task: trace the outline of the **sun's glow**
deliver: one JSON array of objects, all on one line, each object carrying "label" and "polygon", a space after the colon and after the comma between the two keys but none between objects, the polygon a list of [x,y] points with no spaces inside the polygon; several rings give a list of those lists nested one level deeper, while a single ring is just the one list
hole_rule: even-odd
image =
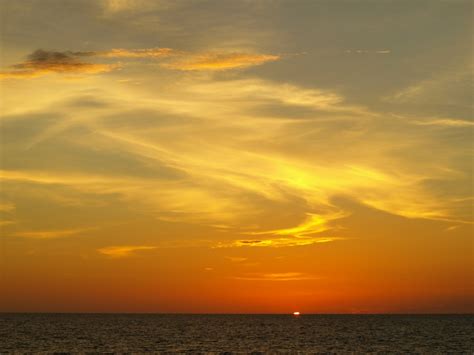
[{"label": "sun's glow", "polygon": [[294,316],[299,316],[300,314],[300,312],[298,311],[296,311],[294,312],[293,313]]}]

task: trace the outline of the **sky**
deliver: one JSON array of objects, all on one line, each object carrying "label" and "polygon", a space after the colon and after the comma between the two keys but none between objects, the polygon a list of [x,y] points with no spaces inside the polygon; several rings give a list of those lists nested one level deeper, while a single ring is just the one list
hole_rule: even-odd
[{"label": "sky", "polygon": [[458,313],[474,311],[472,37],[472,2],[459,0],[334,0],[176,1],[154,0],[0,0],[0,311],[23,312],[292,313]]}]

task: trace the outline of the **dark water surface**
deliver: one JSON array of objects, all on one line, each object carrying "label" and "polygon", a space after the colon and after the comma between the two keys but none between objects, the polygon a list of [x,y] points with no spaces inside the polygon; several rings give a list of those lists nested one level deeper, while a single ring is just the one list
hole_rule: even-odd
[{"label": "dark water surface", "polygon": [[111,314],[0,314],[0,352],[162,352],[166,351],[203,352],[324,352],[328,353],[365,352],[474,353],[474,316],[470,315],[304,315],[297,317],[289,315],[199,315]]}]

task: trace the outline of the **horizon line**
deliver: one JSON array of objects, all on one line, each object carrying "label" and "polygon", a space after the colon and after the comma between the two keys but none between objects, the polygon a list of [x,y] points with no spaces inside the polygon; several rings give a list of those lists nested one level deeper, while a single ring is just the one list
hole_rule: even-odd
[{"label": "horizon line", "polygon": [[[30,311],[0,311],[0,315],[9,314],[43,314],[72,315],[266,315],[270,316],[275,315],[286,315],[296,317],[293,312],[283,313],[232,313],[216,312],[212,313],[190,312],[66,312]],[[321,315],[323,316],[332,315],[407,315],[411,316],[416,315],[430,315],[434,316],[441,315],[469,315],[474,316],[474,312],[447,312],[443,313],[437,312],[415,312],[411,313],[403,312],[357,313],[349,313],[345,312],[335,313],[305,313],[300,311],[299,316],[310,316]]]}]

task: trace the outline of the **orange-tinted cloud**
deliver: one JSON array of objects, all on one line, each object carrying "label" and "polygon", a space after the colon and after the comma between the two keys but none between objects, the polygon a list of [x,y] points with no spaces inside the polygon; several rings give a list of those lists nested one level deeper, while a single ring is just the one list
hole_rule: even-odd
[{"label": "orange-tinted cloud", "polygon": [[287,237],[283,238],[256,239],[248,240],[241,240],[233,241],[229,243],[219,243],[215,248],[225,248],[248,247],[273,247],[271,248],[285,247],[304,246],[322,243],[326,243],[345,239],[338,237]]},{"label": "orange-tinted cloud", "polygon": [[124,257],[129,256],[135,252],[135,251],[156,249],[158,247],[154,246],[109,246],[111,247],[106,247],[98,249],[97,251],[102,254],[112,257]]},{"label": "orange-tinted cloud", "polygon": [[123,49],[118,49],[113,49],[109,51],[97,52],[90,52],[94,54],[93,55],[97,56],[115,58],[157,58],[166,57],[176,53],[173,49],[169,48],[157,48],[137,49],[133,50]]},{"label": "orange-tinted cloud", "polygon": [[24,62],[11,66],[14,69],[0,72],[0,79],[22,79],[39,77],[50,73],[73,74],[96,74],[111,71],[122,66],[118,63],[110,64],[85,62],[82,58],[89,57],[96,57],[121,59],[139,58],[156,59],[174,56],[174,60],[161,65],[165,68],[186,71],[198,71],[205,70],[218,71],[250,67],[278,60],[280,56],[276,55],[239,53],[192,53],[179,51],[169,48],[158,48],[132,49],[125,49],[121,48],[104,51],[50,51],[39,49],[30,54]]},{"label": "orange-tinted cloud", "polygon": [[247,258],[243,257],[236,257],[230,256],[226,256],[225,258],[231,261],[232,262],[233,262],[237,263],[242,262],[247,260]]},{"label": "orange-tinted cloud", "polygon": [[259,65],[280,59],[280,56],[276,55],[259,54],[239,53],[205,53],[203,54],[190,55],[189,57],[180,58],[174,61],[168,63],[164,63],[162,66],[167,68],[188,71],[199,71],[204,70],[219,71],[240,68],[244,68]]},{"label": "orange-tinted cloud", "polygon": [[67,237],[81,233],[91,229],[92,228],[80,228],[78,229],[56,230],[29,231],[19,232],[14,234],[15,236],[20,237],[40,239],[49,239]]},{"label": "orange-tinted cloud", "polygon": [[11,203],[4,202],[0,202],[0,212],[10,212],[14,210],[15,210],[15,205]]}]

